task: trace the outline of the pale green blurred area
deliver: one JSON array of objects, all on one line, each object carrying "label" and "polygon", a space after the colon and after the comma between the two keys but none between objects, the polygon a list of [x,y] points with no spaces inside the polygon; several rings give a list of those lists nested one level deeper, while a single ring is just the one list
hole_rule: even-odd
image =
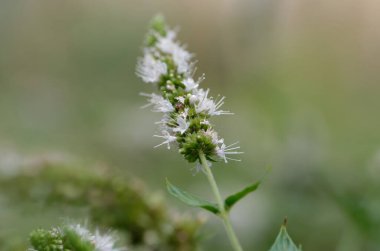
[{"label": "pale green blurred area", "polygon": [[[215,96],[219,93],[228,97],[224,108],[236,114],[213,119],[217,129],[227,142],[239,140],[245,154],[241,156],[242,162],[220,163],[214,165],[215,174],[223,192],[226,195],[261,177],[269,166],[273,166],[261,188],[234,209],[232,213],[234,224],[246,250],[267,250],[274,239],[285,216],[289,219],[288,231],[296,243],[301,243],[304,250],[371,251],[380,250],[380,74],[380,2],[370,0],[352,1],[273,1],[255,0],[193,1],[49,0],[6,0],[0,2],[0,149],[30,154],[58,152],[95,162],[102,162],[138,177],[146,182],[151,190],[164,190],[164,180],[167,176],[173,183],[195,193],[212,198],[203,174],[193,175],[191,168],[175,150],[167,151],[165,147],[153,149],[160,141],[152,136],[157,130],[154,124],[160,116],[140,107],[146,102],[138,93],[155,91],[153,87],[144,83],[135,76],[136,59],[141,53],[142,43],[150,19],[157,13],[163,13],[171,25],[180,27],[179,37],[197,57],[197,76],[206,73],[206,80],[201,84]],[[210,216],[209,224],[205,226],[204,251],[230,250],[220,222]],[[1,232],[6,232],[4,222],[12,223],[12,216],[2,214]],[[168,197],[172,207],[196,212]],[[27,213],[22,213],[26,223],[32,224]],[[17,226],[21,234],[25,232],[22,224]]]}]

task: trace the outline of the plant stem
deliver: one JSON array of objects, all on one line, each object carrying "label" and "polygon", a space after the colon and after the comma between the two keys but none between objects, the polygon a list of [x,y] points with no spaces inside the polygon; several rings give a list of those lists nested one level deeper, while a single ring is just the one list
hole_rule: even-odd
[{"label": "plant stem", "polygon": [[235,233],[232,226],[228,213],[225,209],[224,204],[213,174],[207,162],[205,155],[201,152],[199,154],[200,159],[204,172],[205,173],[210,184],[214,195],[218,205],[220,212],[220,217],[222,218],[225,229],[230,240],[232,246],[235,251],[243,251],[243,250]]}]

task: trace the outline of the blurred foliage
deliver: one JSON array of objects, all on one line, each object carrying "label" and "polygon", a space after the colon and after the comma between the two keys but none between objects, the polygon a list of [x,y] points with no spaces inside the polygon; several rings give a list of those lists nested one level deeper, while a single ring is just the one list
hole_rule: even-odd
[{"label": "blurred foliage", "polygon": [[[278,232],[277,224],[286,215],[291,221],[288,231],[308,251],[332,250],[341,251],[379,251],[380,133],[380,84],[380,57],[379,0],[316,1],[233,0],[173,1],[168,0],[146,1],[135,0],[121,1],[87,0],[43,1],[12,0],[0,2],[0,147],[28,154],[56,151],[75,155],[80,159],[109,163],[113,172],[130,173],[144,180],[153,191],[163,190],[165,176],[198,195],[208,190],[201,175],[191,176],[191,167],[178,156],[163,149],[151,150],[159,141],[152,139],[158,118],[146,110],[139,109],[145,102],[138,94],[142,89],[151,90],[151,86],[143,86],[135,76],[135,65],[148,22],[155,13],[162,12],[169,22],[180,26],[179,39],[187,42],[189,51],[194,52],[199,61],[197,74],[207,73],[204,85],[211,88],[213,96],[219,93],[227,94],[226,107],[236,114],[232,117],[216,122],[218,131],[228,140],[239,140],[244,153],[241,163],[232,163],[227,166],[215,164],[213,168],[223,194],[228,194],[257,179],[269,163],[274,168],[259,190],[232,209],[232,220],[243,246],[250,250],[268,250]],[[9,236],[17,236],[25,241],[29,232],[37,226],[34,219],[46,228],[57,224],[57,217],[68,216],[81,219],[87,215],[87,210],[31,204],[15,196],[12,204],[5,203],[3,194],[0,198],[0,243],[12,247],[4,250],[22,250],[23,246]],[[223,232],[216,226],[205,226],[214,237],[204,241],[205,250],[229,251]],[[181,210],[189,210],[173,200],[167,200]],[[8,158],[1,155],[0,166]],[[24,185],[12,182],[11,187]],[[44,217],[37,217],[40,210]]]},{"label": "blurred foliage", "polygon": [[38,229],[33,231],[30,236],[30,242],[33,248],[32,250],[39,251],[58,251],[67,250],[88,251],[94,251],[93,244],[92,246],[91,242],[82,240],[80,236],[70,229],[65,229],[61,231],[55,228],[51,229],[52,230]]},{"label": "blurred foliage", "polygon": [[[380,187],[378,182],[374,182],[372,178],[365,175],[357,177],[356,183],[349,189],[343,191],[335,186],[331,183],[325,183],[325,187],[324,190],[328,195],[336,204],[348,219],[350,220],[351,225],[347,227],[353,229],[344,231],[351,235],[353,230],[358,231],[364,240],[361,244],[361,249],[366,250],[371,250],[380,246],[380,197],[379,195]],[[357,245],[361,242],[357,240],[355,245]]]},{"label": "blurred foliage", "polygon": [[134,178],[119,177],[107,169],[103,170],[95,167],[89,168],[84,168],[79,165],[55,163],[47,161],[43,161],[35,166],[25,166],[19,169],[18,173],[8,176],[0,176],[1,195],[8,197],[11,203],[31,201],[43,204],[42,208],[67,206],[85,209],[89,218],[94,224],[119,231],[123,235],[129,246],[134,247],[134,250],[175,250],[188,251],[197,250],[199,239],[198,232],[203,220],[172,212],[167,206],[159,194],[147,192],[142,182]]}]

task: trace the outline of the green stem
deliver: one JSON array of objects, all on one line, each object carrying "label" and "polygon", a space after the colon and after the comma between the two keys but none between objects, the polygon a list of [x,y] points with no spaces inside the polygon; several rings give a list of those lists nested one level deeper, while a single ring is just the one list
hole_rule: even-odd
[{"label": "green stem", "polygon": [[223,201],[217,185],[215,179],[209,166],[206,159],[205,155],[201,152],[199,154],[201,164],[209,182],[218,205],[220,212],[220,217],[222,218],[225,229],[230,240],[232,246],[235,251],[243,251],[243,250],[235,233],[232,226],[228,213],[225,209]]}]

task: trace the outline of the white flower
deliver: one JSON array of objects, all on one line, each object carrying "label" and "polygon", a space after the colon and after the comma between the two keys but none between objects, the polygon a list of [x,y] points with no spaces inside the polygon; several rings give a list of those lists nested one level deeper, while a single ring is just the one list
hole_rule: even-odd
[{"label": "white flower", "polygon": [[185,97],[183,96],[179,96],[175,98],[177,99],[175,100],[177,100],[183,104],[185,103]]},{"label": "white flower", "polygon": [[195,82],[193,78],[187,78],[181,82],[185,85],[185,89],[186,91],[190,91],[194,89],[198,88],[199,84],[198,82]]},{"label": "white flower", "polygon": [[229,115],[234,114],[228,111],[219,110],[219,109],[224,103],[224,101],[225,97],[223,97],[218,101],[215,103],[213,99],[207,97],[209,92],[208,88],[205,92],[202,88],[196,91],[195,97],[190,97],[190,102],[194,102],[195,104],[195,108],[197,113],[205,112],[211,116],[218,115]]},{"label": "white flower", "polygon": [[210,128],[208,129],[203,133],[206,135],[210,137],[212,141],[213,144],[216,145],[221,144],[225,141],[224,140],[223,138],[219,139],[218,136],[217,132]]},{"label": "white flower", "polygon": [[175,132],[180,132],[182,134],[188,129],[190,124],[187,120],[186,117],[180,116],[178,116],[176,121],[178,125],[172,130]]},{"label": "white flower", "polygon": [[189,100],[190,104],[194,105],[198,100],[198,97],[196,95],[192,94],[190,95],[189,96]]},{"label": "white flower", "polygon": [[158,39],[157,45],[156,46],[163,52],[168,54],[172,54],[176,47],[179,47],[179,45],[174,41],[176,37],[177,33],[173,30],[168,30],[166,36],[164,37],[160,36]]},{"label": "white flower", "polygon": [[144,82],[149,83],[155,83],[159,81],[161,76],[162,75],[167,73],[167,65],[163,62],[154,58],[154,57],[151,53],[146,50],[143,58],[140,58],[138,62],[136,73],[139,77],[141,77]]},{"label": "white flower", "polygon": [[190,77],[187,78],[182,81],[182,82],[185,86],[185,90],[189,92],[195,90],[193,91],[197,92],[197,89],[201,81],[203,81],[205,79],[205,75],[204,74],[200,77],[199,77],[197,81],[194,81],[194,79]]},{"label": "white flower", "polygon": [[167,130],[163,130],[161,133],[163,134],[161,135],[154,135],[154,137],[157,137],[165,139],[165,141],[160,144],[155,146],[156,147],[158,147],[162,145],[167,144],[168,149],[170,149],[170,144],[171,142],[175,142],[177,139],[176,137],[171,135]]},{"label": "white flower", "polygon": [[227,160],[231,160],[240,161],[240,160],[227,157],[226,155],[230,155],[241,154],[244,152],[233,151],[241,148],[240,147],[235,145],[239,143],[237,142],[233,143],[233,144],[226,146],[223,142],[221,146],[217,146],[216,150],[217,154],[220,158],[224,159],[225,163],[227,163]]},{"label": "white flower", "polygon": [[198,102],[199,103],[195,104],[196,112],[199,113],[204,112],[209,113],[210,109],[214,109],[215,105],[214,101],[211,98],[210,100],[207,96],[209,91],[208,89],[207,91],[203,93],[204,92],[199,92],[199,95],[197,96]]},{"label": "white flower", "polygon": [[161,96],[154,93],[150,94],[142,93],[139,94],[146,97],[148,97],[148,104],[142,107],[144,108],[153,105],[154,108],[153,109],[154,112],[161,112],[165,113],[172,112],[175,110],[173,106],[169,101],[165,99]]},{"label": "white flower", "polygon": [[213,104],[216,104],[209,109],[209,114],[212,115],[232,115],[234,114],[228,111],[219,110],[219,109],[224,103],[225,96],[224,98],[224,96],[220,98],[220,100]]},{"label": "white flower", "polygon": [[93,244],[95,248],[95,251],[120,251],[123,249],[115,248],[114,249],[115,243],[115,241],[113,237],[109,235],[101,235],[97,229],[94,235],[87,229],[79,224],[75,224],[77,225],[70,225],[69,228],[75,232],[77,234],[85,241],[87,241]]},{"label": "white flower", "polygon": [[208,125],[211,125],[211,123],[205,119],[201,121],[200,124],[206,125],[210,126]]},{"label": "white flower", "polygon": [[92,238],[92,236],[90,232],[87,228],[84,227],[79,224],[74,224],[76,225],[70,225],[69,228],[70,229],[74,231],[77,234],[83,239],[84,239],[88,241]]},{"label": "white flower", "polygon": [[172,55],[173,59],[173,60],[177,66],[177,70],[179,73],[183,73],[187,74],[187,75],[191,73],[193,68],[193,64],[190,61],[192,57],[192,54],[191,54],[180,46],[179,46],[175,48],[174,47]]},{"label": "white flower", "polygon": [[121,251],[121,249],[115,248],[114,249],[115,242],[114,238],[112,236],[108,235],[101,235],[98,230],[97,230],[93,236],[92,239],[92,241],[95,247],[95,251]]},{"label": "white flower", "polygon": [[158,49],[165,53],[169,54],[172,56],[173,60],[177,66],[177,71],[180,73],[190,73],[192,70],[192,64],[190,63],[191,57],[192,59],[192,54],[187,51],[179,44],[175,41],[176,36],[176,32],[170,29],[165,37],[159,37],[158,40],[157,45],[156,45]]}]

